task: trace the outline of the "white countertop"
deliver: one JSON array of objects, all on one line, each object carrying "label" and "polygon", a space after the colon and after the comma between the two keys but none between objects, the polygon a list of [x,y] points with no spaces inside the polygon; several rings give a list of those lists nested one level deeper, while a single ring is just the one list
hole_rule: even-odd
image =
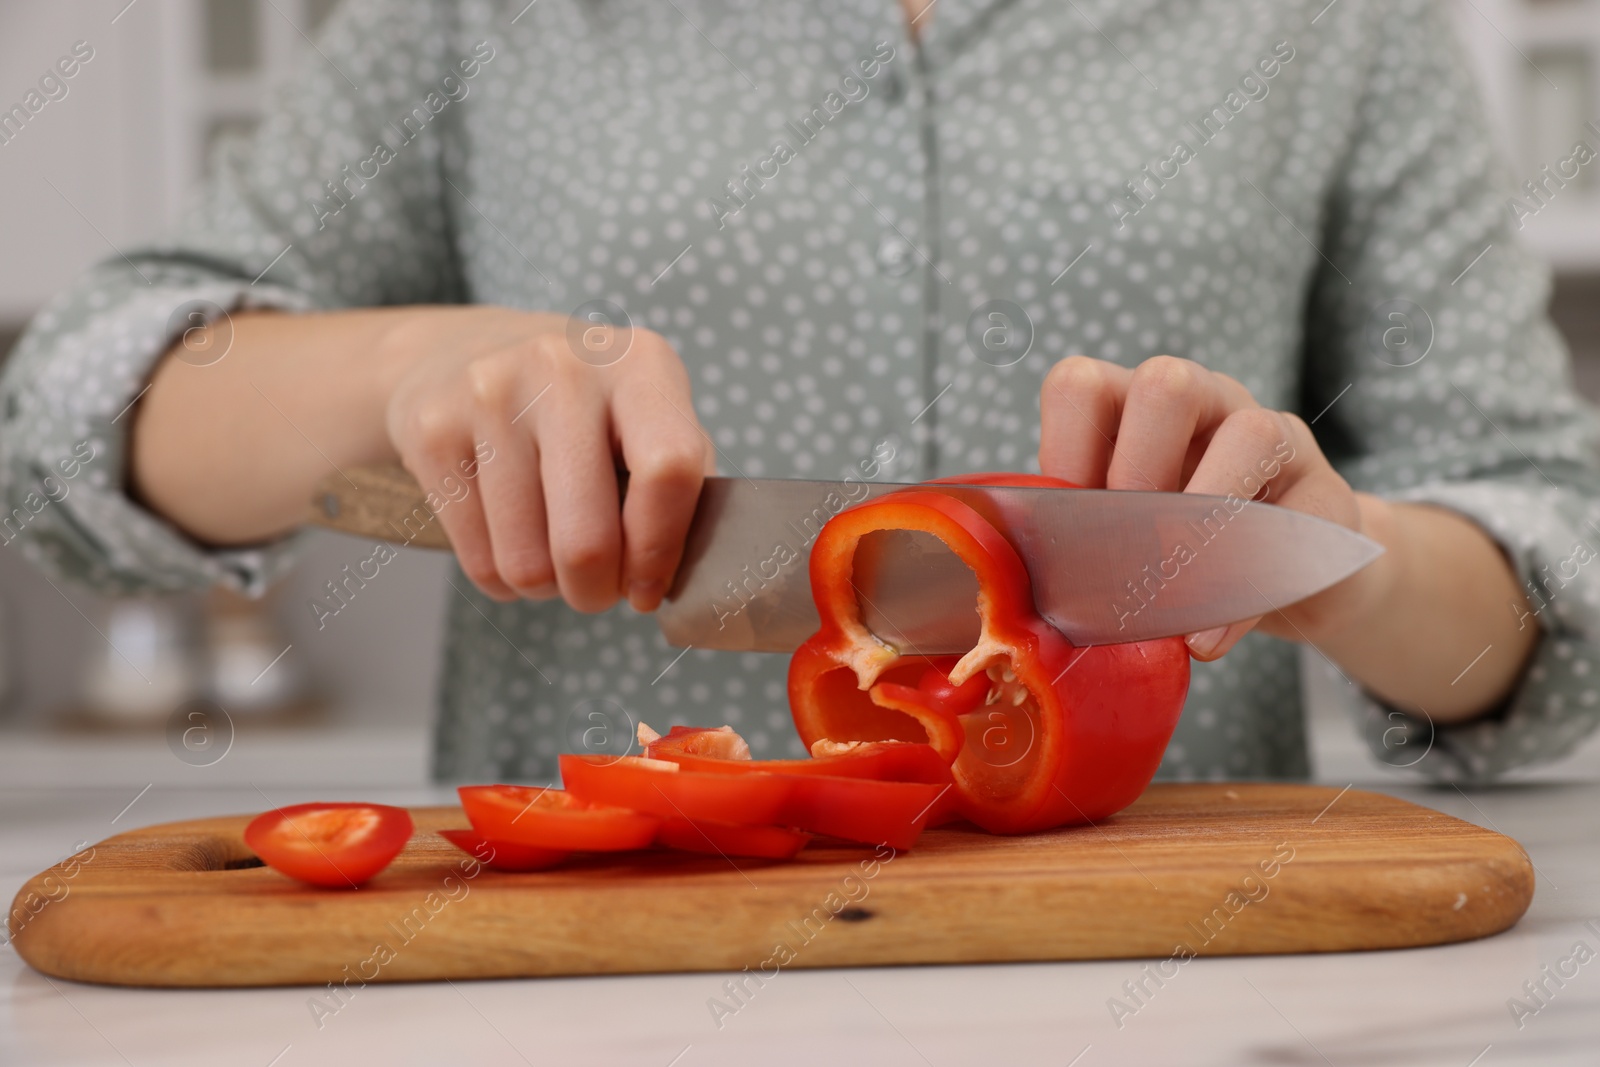
[{"label": "white countertop", "polygon": [[[1046,1064],[1081,1067],[1120,1064],[1430,1065],[1488,1067],[1600,1063],[1600,956],[1584,965],[1519,1029],[1506,1003],[1582,942],[1600,953],[1600,781],[1592,751],[1535,781],[1462,794],[1386,779],[1351,750],[1321,763],[1323,780],[1386,791],[1512,835],[1529,850],[1540,879],[1531,910],[1512,931],[1476,943],[1397,952],[1194,960],[1118,1028],[1107,1005],[1142,968],[1141,961],[783,971],[718,1028],[707,1002],[726,997],[720,973],[367,986],[319,1028],[307,1002],[312,989],[149,991],[90,986],[44,978],[0,948],[0,1065],[245,1065],[255,1067],[361,1063],[406,1065],[624,1063],[658,1067],[722,1064]],[[22,881],[86,841],[156,822],[243,811],[313,799],[366,799],[394,803],[445,803],[450,793],[420,784],[425,757],[420,733],[256,737],[213,768],[184,768],[160,743],[96,742],[69,748],[50,738],[0,738],[0,891],[8,902]]]}]

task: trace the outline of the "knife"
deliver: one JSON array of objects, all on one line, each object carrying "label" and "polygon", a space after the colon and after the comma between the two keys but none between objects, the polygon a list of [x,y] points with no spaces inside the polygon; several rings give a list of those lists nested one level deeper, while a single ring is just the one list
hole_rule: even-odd
[{"label": "knife", "polygon": [[[998,529],[1017,550],[1028,571],[1038,612],[1079,647],[1187,634],[1264,614],[1306,598],[1348,577],[1382,554],[1383,547],[1350,529],[1307,514],[1261,503],[1186,493],[943,485],[937,490],[970,502],[985,501]],[[790,652],[819,628],[807,567],[810,545],[826,521],[846,507],[903,488],[903,484],[710,477],[703,486],[674,584],[654,617],[671,645],[734,651]],[[930,534],[882,530],[862,540],[853,577],[866,626],[904,654],[960,654],[972,648],[978,636],[977,581],[971,570]],[[402,467],[360,467],[325,478],[316,491],[309,522],[417,547],[448,548],[448,539],[420,487]]]}]

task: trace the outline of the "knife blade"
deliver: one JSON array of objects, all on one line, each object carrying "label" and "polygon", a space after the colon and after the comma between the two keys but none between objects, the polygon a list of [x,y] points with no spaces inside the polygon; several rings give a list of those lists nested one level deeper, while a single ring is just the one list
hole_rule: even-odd
[{"label": "knife blade", "polygon": [[[1356,532],[1316,517],[1267,504],[1194,494],[1047,488],[940,485],[939,491],[973,502],[982,498],[1029,571],[1037,610],[1077,645],[1135,641],[1195,632],[1277,610],[1331,586],[1377,558],[1383,547]],[[819,628],[806,565],[810,545],[828,518],[849,505],[907,487],[901,484],[712,478],[704,486],[674,586],[656,615],[664,636],[674,645],[741,651],[791,651]],[[905,654],[957,654],[969,650],[978,639],[977,582],[971,570],[930,534],[885,530],[868,536],[858,550],[853,578],[864,621],[873,633]]]},{"label": "knife blade", "polygon": [[[941,485],[938,490],[971,502],[982,502],[1029,571],[1037,610],[1079,647],[1192,633],[1277,610],[1339,582],[1377,558],[1384,549],[1362,535],[1317,517],[1266,504],[1196,494],[1051,488]],[[669,644],[733,651],[791,652],[820,626],[809,583],[808,552],[823,524],[844,508],[909,486],[904,484],[711,477],[702,489],[673,587],[654,616]],[[978,635],[976,576],[935,538],[909,531],[879,531],[862,540],[852,575],[867,628],[905,654],[959,654],[971,649]],[[420,547],[449,547],[440,525],[416,482],[399,467],[368,467],[332,476],[319,486],[310,522]]]}]

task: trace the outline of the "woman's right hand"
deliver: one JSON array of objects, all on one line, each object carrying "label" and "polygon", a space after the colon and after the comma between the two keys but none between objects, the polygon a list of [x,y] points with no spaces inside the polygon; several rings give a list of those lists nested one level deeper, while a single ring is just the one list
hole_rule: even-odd
[{"label": "woman's right hand", "polygon": [[[397,322],[386,337],[386,428],[394,453],[427,493],[477,467],[468,492],[438,512],[464,573],[489,596],[501,601],[561,597],[579,611],[601,612],[624,595],[637,611],[654,611],[672,581],[704,476],[714,470],[714,449],[694,416],[687,373],[673,349],[655,332],[580,322],[558,315],[485,307],[425,308]],[[626,499],[620,508],[616,469],[629,471]]]}]

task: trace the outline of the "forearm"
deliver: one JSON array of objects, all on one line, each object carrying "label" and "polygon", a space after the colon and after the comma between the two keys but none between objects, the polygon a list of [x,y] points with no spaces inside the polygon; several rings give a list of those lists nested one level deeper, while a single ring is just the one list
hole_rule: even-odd
[{"label": "forearm", "polygon": [[254,543],[285,532],[301,522],[314,483],[336,468],[394,458],[384,427],[385,390],[394,357],[388,339],[399,325],[426,309],[394,308],[305,315],[262,312],[235,313],[231,318],[232,344],[218,361],[204,365],[231,326],[223,323],[215,340],[191,336],[186,350],[182,339],[161,361],[135,411],[129,451],[130,489],[144,504],[202,542],[221,545]]},{"label": "forearm", "polygon": [[[694,415],[687,370],[665,339],[647,329],[576,322],[563,315],[486,306],[371,309],[312,316],[234,315],[232,347],[217,361],[196,366],[200,337],[166,355],[138,407],[129,458],[131,492],[196,539],[215,545],[249,544],[288,531],[301,521],[315,483],[339,468],[399,459],[425,487],[445,487],[462,474],[474,480],[476,492],[457,496],[438,514],[463,571],[489,596],[505,601],[559,595],[580,611],[605,611],[624,593],[637,611],[654,611],[673,576],[712,450]],[[615,470],[620,462],[630,471],[627,499],[620,509]]]},{"label": "forearm", "polygon": [[1477,525],[1456,513],[1437,507],[1387,502],[1361,493],[1359,498],[1364,532],[1380,541],[1388,551],[1373,566],[1387,569],[1387,580],[1378,584],[1380,593],[1331,633],[1316,640],[1317,647],[1373,694],[1402,708],[1423,710],[1436,723],[1460,722],[1488,712],[1504,700],[1521,676],[1539,636],[1516,575],[1496,543]]},{"label": "forearm", "polygon": [[320,314],[237,313],[219,329],[227,352],[218,359],[213,347],[219,339],[193,336],[179,342],[162,358],[133,414],[129,466],[130,489],[138,499],[200,541],[220,545],[254,543],[286,532],[301,522],[314,484],[337,468],[399,458],[385,422],[395,384],[420,361],[445,349],[468,358],[546,329],[564,335],[565,317],[477,305],[359,309]]}]

